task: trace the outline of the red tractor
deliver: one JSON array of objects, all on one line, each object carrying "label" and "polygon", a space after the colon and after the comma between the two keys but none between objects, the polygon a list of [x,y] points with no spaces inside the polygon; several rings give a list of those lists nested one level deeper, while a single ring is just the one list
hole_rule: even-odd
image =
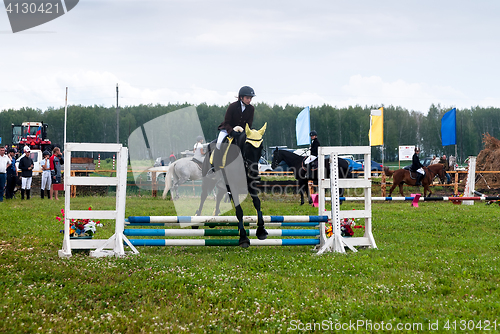
[{"label": "red tractor", "polygon": [[12,145],[16,146],[19,152],[23,152],[24,146],[29,146],[31,150],[36,149],[43,151],[47,150],[50,152],[52,148],[52,144],[48,138],[47,140],[47,130],[48,124],[44,124],[43,122],[23,122],[22,125],[16,125],[12,124]]}]

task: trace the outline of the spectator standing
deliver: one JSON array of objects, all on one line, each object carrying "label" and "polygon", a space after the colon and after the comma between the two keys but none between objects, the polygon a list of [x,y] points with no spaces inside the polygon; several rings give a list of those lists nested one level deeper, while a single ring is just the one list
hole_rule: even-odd
[{"label": "spectator standing", "polygon": [[7,169],[7,182],[5,196],[6,199],[12,199],[14,196],[14,189],[16,185],[17,181],[17,171],[16,166],[15,151],[12,147],[8,150],[8,154],[10,161],[11,159],[11,165]]},{"label": "spectator standing", "polygon": [[50,154],[48,151],[44,151],[43,154],[43,159],[41,162],[42,173],[41,188],[41,196],[42,200],[44,197],[45,189],[47,192],[47,198],[51,199],[50,195],[50,191],[52,183],[51,171],[50,166]]},{"label": "spectator standing", "polygon": [[21,158],[19,164],[19,168],[21,171],[21,183],[22,181],[21,190],[21,200],[24,200],[24,196],[26,192],[26,199],[29,200],[30,198],[30,194],[32,179],[32,173],[34,166],[33,161],[30,156],[30,147],[25,145],[24,150],[24,157]]},{"label": "spectator standing", "polygon": [[449,169],[449,165],[446,155],[443,155],[439,161],[439,163],[444,165],[445,169],[445,171],[448,171]]},{"label": "spectator standing", "polygon": [[176,162],[176,158],[174,152],[172,151],[170,156],[169,157],[170,164],[174,162],[175,160]]},{"label": "spectator standing", "polygon": [[4,147],[0,147],[0,202],[3,202],[4,188],[5,190],[6,177],[7,169],[11,164],[11,160],[8,155],[5,154],[5,149]]},{"label": "spectator standing", "polygon": [[61,164],[63,164],[61,150],[57,147],[55,147],[52,152],[53,153],[49,160],[50,162],[51,175],[52,181],[52,185],[50,189],[50,198],[58,200],[58,190],[54,190],[54,185],[56,184],[60,184],[61,182]]}]

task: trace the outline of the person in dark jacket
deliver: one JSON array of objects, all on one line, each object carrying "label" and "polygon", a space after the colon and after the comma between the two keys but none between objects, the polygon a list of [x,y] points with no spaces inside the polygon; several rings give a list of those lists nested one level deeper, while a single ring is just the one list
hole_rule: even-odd
[{"label": "person in dark jacket", "polygon": [[32,179],[32,173],[34,166],[33,161],[30,156],[30,147],[25,145],[24,150],[25,155],[20,160],[19,164],[19,168],[21,171],[21,179],[22,183],[21,190],[21,200],[24,200],[24,196],[26,192],[26,199],[29,200],[30,198],[30,194]]},{"label": "person in dark jacket", "polygon": [[7,176],[6,195],[6,199],[12,199],[14,196],[14,190],[16,185],[17,177],[16,163],[15,154],[15,150],[11,147],[8,152],[8,155],[11,160],[11,164],[7,169]]},{"label": "person in dark jacket", "polygon": [[421,181],[425,174],[423,167],[425,167],[421,164],[419,156],[420,150],[418,147],[415,147],[415,152],[412,158],[412,165],[410,166],[410,170],[417,172],[417,178],[415,186],[419,186],[421,185]]},{"label": "person in dark jacket", "polygon": [[306,178],[311,176],[311,170],[314,164],[315,164],[314,161],[316,161],[318,154],[318,149],[321,145],[317,137],[317,132],[314,130],[310,132],[311,141],[310,150],[310,154],[308,158],[304,161],[304,165],[305,163],[307,167],[307,174]]},{"label": "person in dark jacket", "polygon": [[224,139],[229,135],[236,139],[244,130],[247,123],[250,129],[253,123],[254,113],[254,107],[250,104],[252,99],[256,95],[252,87],[244,86],[240,88],[238,95],[238,100],[230,104],[226,111],[224,121],[219,125],[218,130],[220,130],[217,140],[216,149],[214,152],[212,171],[214,166],[221,164],[222,155],[220,152],[221,145]]},{"label": "person in dark jacket", "polygon": [[[238,97],[238,101],[231,103],[226,111],[224,121],[220,124],[218,128],[220,131],[217,141],[217,149],[219,149],[222,142],[226,136],[230,135],[234,137],[239,135],[244,129],[247,123],[250,129],[252,126],[254,115],[254,107],[250,104],[253,97],[257,96],[252,88],[248,86],[244,86],[239,90]],[[234,131],[238,125],[242,129],[236,129],[241,131]]]}]

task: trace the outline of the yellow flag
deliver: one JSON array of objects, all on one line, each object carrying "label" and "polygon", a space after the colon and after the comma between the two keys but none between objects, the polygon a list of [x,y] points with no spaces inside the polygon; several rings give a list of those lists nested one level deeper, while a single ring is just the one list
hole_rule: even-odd
[{"label": "yellow flag", "polygon": [[383,145],[383,107],[375,110],[371,110],[370,119],[370,129],[369,134],[370,146]]}]

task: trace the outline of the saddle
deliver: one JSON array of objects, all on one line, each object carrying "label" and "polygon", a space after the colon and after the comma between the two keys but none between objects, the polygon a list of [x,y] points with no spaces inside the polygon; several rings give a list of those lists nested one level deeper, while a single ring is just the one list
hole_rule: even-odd
[{"label": "saddle", "polygon": [[[315,159],[315,160],[309,163],[310,169],[311,172],[315,172],[318,168],[318,159]],[[304,163],[307,158],[308,157],[304,157],[304,158],[301,165],[302,170],[307,171],[307,165]]]},{"label": "saddle", "polygon": [[213,169],[214,171],[222,169],[227,165],[228,161],[228,153],[231,145],[235,145],[239,147],[241,152],[243,153],[243,146],[246,140],[246,136],[244,132],[236,137],[226,136],[222,142],[221,146],[221,150],[216,150],[216,140],[211,141],[208,146],[208,150],[209,164],[203,164],[202,173],[202,175],[206,175],[210,169]]},{"label": "saddle", "polygon": [[[419,174],[418,172],[411,169],[410,166],[405,166],[407,167],[402,168],[409,171],[410,177],[412,179],[417,179],[417,178]],[[427,173],[426,172],[424,168],[424,178]]]},{"label": "saddle", "polygon": [[194,158],[192,158],[192,161],[196,163],[199,169],[202,170],[203,168],[203,162],[200,161]]}]

